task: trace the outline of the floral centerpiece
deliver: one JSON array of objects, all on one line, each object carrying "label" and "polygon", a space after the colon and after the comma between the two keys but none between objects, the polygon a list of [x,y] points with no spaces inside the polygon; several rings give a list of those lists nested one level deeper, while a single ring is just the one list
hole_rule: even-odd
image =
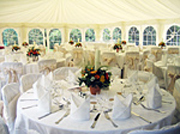
[{"label": "floral centerpiece", "polygon": [[164,42],[160,42],[158,45],[159,46],[162,48],[166,46]]},{"label": "floral centerpiece", "polygon": [[12,51],[16,51],[20,49],[20,47],[16,45],[15,45],[13,46],[12,47]]},{"label": "floral centerpiece", "polygon": [[126,41],[124,39],[121,43],[121,44],[126,45]]},{"label": "floral centerpiece", "polygon": [[27,42],[23,42],[22,45],[22,46],[27,47],[29,44]]},{"label": "floral centerpiece", "polygon": [[82,43],[79,42],[75,44],[75,47],[82,47]]},{"label": "floral centerpiece", "polygon": [[101,66],[103,67],[101,67],[96,70],[95,69],[95,68],[91,66],[87,66],[82,70],[81,74],[82,72],[82,78],[78,78],[79,80],[79,85],[82,85],[83,82],[87,87],[90,87],[90,92],[95,95],[96,93],[100,93],[101,88],[102,89],[107,90],[110,84],[110,80],[111,74],[110,72],[107,72],[107,67]]},{"label": "floral centerpiece", "polygon": [[68,42],[72,45],[74,44],[74,41],[72,39]]},{"label": "floral centerpiece", "polygon": [[31,47],[28,51],[27,54],[28,57],[33,57],[33,61],[37,61],[38,59],[39,54],[40,56],[40,51],[39,53],[40,49],[36,49],[35,47]]},{"label": "floral centerpiece", "polygon": [[117,51],[118,53],[120,48],[122,51],[122,45],[120,43],[116,43],[113,47],[113,49]]}]

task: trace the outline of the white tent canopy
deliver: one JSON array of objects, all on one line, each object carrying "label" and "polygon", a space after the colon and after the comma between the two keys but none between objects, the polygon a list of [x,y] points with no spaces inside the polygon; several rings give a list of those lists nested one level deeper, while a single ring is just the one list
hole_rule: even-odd
[{"label": "white tent canopy", "polygon": [[0,0],[0,24],[9,23],[15,23],[19,24],[28,23],[35,23],[58,24],[105,24],[125,22],[149,21],[166,20],[170,20],[173,22],[180,21],[180,0]]}]

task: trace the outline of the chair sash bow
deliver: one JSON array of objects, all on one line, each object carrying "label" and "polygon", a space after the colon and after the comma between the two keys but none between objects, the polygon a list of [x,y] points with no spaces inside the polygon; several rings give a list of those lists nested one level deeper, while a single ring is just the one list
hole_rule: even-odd
[{"label": "chair sash bow", "polygon": [[6,80],[7,78],[7,83],[19,82],[18,81],[18,76],[16,70],[15,70],[11,68],[7,69],[8,68],[3,69],[6,70],[4,72],[7,76]]},{"label": "chair sash bow", "polygon": [[168,86],[168,92],[169,90],[172,94],[173,93],[174,85],[176,80],[180,78],[180,74],[168,73],[168,75],[171,79],[170,84]]}]

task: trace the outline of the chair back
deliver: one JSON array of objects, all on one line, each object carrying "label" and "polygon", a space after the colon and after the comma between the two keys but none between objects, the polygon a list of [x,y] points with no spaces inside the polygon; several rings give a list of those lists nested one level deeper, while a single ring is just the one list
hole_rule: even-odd
[{"label": "chair back", "polygon": [[7,84],[8,83],[19,82],[20,77],[23,75],[23,64],[20,62],[3,62],[1,66],[3,71],[3,73]]},{"label": "chair back", "polygon": [[166,49],[168,49],[168,54],[177,54],[178,56],[179,52],[179,47],[173,47],[175,46],[171,47],[170,46]]},{"label": "chair back", "polygon": [[32,88],[33,84],[43,75],[40,73],[28,73],[30,74],[25,74],[21,77],[20,82],[20,92],[23,93]]},{"label": "chair back", "polygon": [[173,92],[173,95],[176,101],[176,107],[179,112],[180,112],[180,79],[179,79],[177,80],[176,80]]},{"label": "chair back", "polygon": [[38,64],[39,72],[45,75],[46,75],[50,72],[53,72],[56,68],[56,60],[54,59],[43,59],[39,61],[38,60]]},{"label": "chair back", "polygon": [[0,133],[3,134],[9,134],[8,126],[7,126],[2,117],[0,117]]},{"label": "chair back", "polygon": [[82,67],[84,63],[84,53],[83,48],[74,48],[73,50],[72,48],[72,53],[73,61],[76,67]]},{"label": "chair back", "polygon": [[64,81],[67,77],[70,69],[73,73],[74,73],[80,69],[76,67],[61,67],[56,69],[55,69],[53,73],[54,79],[55,80],[63,80],[64,78]]},{"label": "chair back", "polygon": [[14,127],[14,122],[16,117],[16,113],[17,101],[20,95],[19,88],[19,84],[17,83],[12,83],[5,85],[2,89],[2,97],[4,104],[4,117],[8,126],[10,132],[12,132]]},{"label": "chair back", "polygon": [[101,56],[101,65],[106,65],[112,67],[116,67],[116,56],[114,52],[103,52]]},{"label": "chair back", "polygon": [[156,57],[156,61],[157,61],[161,60],[162,56],[162,49],[156,46],[157,47],[152,47],[151,50],[151,54],[152,54]]}]

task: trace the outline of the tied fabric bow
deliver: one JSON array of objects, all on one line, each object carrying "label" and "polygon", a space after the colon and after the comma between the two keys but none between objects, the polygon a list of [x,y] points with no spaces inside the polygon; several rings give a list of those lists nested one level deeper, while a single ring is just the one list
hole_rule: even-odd
[{"label": "tied fabric bow", "polygon": [[57,52],[58,51],[58,47],[56,46],[54,46],[54,50],[52,51]]},{"label": "tied fabric bow", "polygon": [[169,90],[172,94],[173,93],[174,85],[176,80],[180,78],[180,74],[169,73],[168,75],[171,79],[171,81],[168,87],[168,92]]},{"label": "tied fabric bow", "polygon": [[151,52],[154,56],[155,54],[156,60],[158,59],[158,55],[161,54],[161,50],[154,50]]},{"label": "tied fabric bow", "polygon": [[105,57],[104,59],[103,57],[103,62],[107,63],[107,65],[109,65],[113,62],[115,58],[113,57],[107,58],[109,57]]},{"label": "tied fabric bow", "polygon": [[75,58],[80,59],[82,56],[82,51],[74,51],[74,54]]},{"label": "tied fabric bow", "polygon": [[41,56],[44,56],[46,53],[46,48],[42,47],[41,49],[40,47]]},{"label": "tied fabric bow", "polygon": [[4,70],[6,71],[4,71],[7,76],[7,83],[9,83],[18,82],[18,78],[16,70],[15,70],[11,68],[9,69],[5,68]]},{"label": "tied fabric bow", "polygon": [[43,66],[40,71],[42,73],[46,75],[55,70],[56,68],[56,66],[54,65],[50,66]]},{"label": "tied fabric bow", "polygon": [[139,57],[133,56],[134,57],[128,56],[127,57],[127,61],[128,67],[132,68],[130,69],[135,69],[136,62],[137,64],[139,60]]},{"label": "tied fabric bow", "polygon": [[170,50],[169,49],[168,54],[179,54],[179,50]]}]

